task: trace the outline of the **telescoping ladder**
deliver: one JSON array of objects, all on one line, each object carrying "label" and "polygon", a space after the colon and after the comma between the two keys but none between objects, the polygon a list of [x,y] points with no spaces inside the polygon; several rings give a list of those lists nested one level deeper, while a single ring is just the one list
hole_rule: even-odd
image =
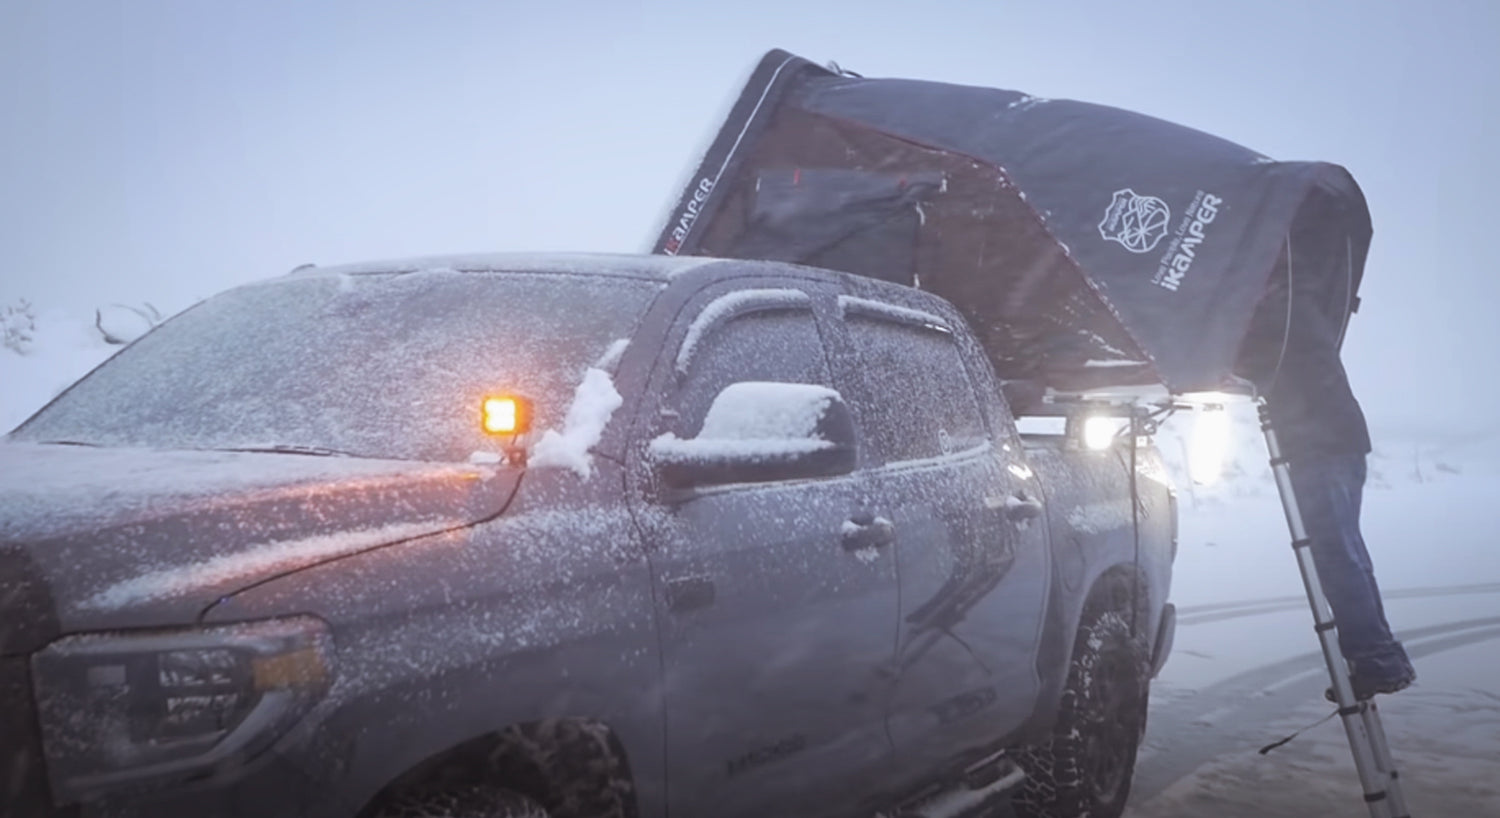
[{"label": "telescoping ladder", "polygon": [[1343,724],[1372,818],[1411,818],[1374,699],[1357,701],[1354,696],[1347,665],[1338,644],[1335,620],[1321,585],[1311,551],[1311,545],[1291,481],[1287,462],[1282,456],[1277,437],[1270,421],[1266,403],[1262,399],[1258,404],[1259,417],[1270,457],[1270,462],[1293,542],[1294,549],[1338,706],[1337,713]]}]

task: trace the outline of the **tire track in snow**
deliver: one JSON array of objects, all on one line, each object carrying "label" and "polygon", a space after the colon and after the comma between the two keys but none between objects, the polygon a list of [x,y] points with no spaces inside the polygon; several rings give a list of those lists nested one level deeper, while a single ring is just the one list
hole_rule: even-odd
[{"label": "tire track in snow", "polygon": [[[1286,596],[1250,600],[1178,607],[1178,626],[1202,624],[1308,607],[1309,603],[1305,596]],[[1500,583],[1425,587],[1382,591],[1382,598],[1387,599],[1429,598],[1477,594],[1500,593]]]},{"label": "tire track in snow", "polygon": [[[1266,726],[1313,698],[1320,698],[1329,681],[1321,652],[1306,653],[1241,673],[1195,692],[1154,701],[1148,717],[1148,730],[1134,778],[1130,803],[1135,807],[1157,795],[1204,764],[1224,755],[1249,752],[1281,736]],[[1500,638],[1500,615],[1405,630],[1400,636],[1413,659]]]}]

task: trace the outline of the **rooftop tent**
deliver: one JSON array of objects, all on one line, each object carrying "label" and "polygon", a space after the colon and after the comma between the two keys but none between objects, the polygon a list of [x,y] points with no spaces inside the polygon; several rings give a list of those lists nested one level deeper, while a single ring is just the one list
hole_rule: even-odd
[{"label": "rooftop tent", "polygon": [[1364,198],[1351,176],[1339,166],[1313,162],[1278,162],[1214,136],[1129,111],[1073,101],[1036,99],[1020,92],[899,79],[869,79],[829,70],[782,51],[772,51],[760,62],[656,240],[655,252],[795,261],[909,284],[943,295],[966,315],[1004,379],[1032,379],[1069,393],[1159,383],[1175,393],[1213,390],[1227,382],[1253,312],[1278,264],[1321,279],[1307,290],[1341,326],[1353,307],[1371,234]]}]

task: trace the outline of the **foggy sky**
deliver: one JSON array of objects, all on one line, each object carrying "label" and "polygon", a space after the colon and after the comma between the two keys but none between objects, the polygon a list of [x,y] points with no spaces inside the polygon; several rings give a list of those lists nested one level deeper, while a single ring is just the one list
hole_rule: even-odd
[{"label": "foggy sky", "polygon": [[1208,131],[1280,159],[1317,159],[1346,165],[1365,189],[1376,228],[1359,313],[1350,329],[1345,356],[1357,391],[1376,427],[1404,431],[1426,424],[1462,433],[1486,428],[1499,391],[1491,360],[1500,338],[1500,285],[1491,260],[1500,162],[1500,2],[1282,2],[798,2],[215,2],[2,0],[0,18],[0,307],[24,296],[42,308],[148,301],[172,311],[234,284],[282,273],[299,264],[476,250],[641,251],[758,56],[774,46],[863,73],[1002,87],[1129,108]]}]

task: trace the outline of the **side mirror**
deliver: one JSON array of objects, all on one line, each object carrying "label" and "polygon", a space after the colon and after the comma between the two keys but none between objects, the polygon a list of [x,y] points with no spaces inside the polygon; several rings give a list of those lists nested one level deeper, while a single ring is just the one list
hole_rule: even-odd
[{"label": "side mirror", "polygon": [[740,382],[725,387],[715,398],[706,415],[699,435],[685,440],[669,433],[652,440],[648,451],[666,483],[676,488],[733,483],[774,481],[832,476],[852,472],[856,456],[852,416],[837,390],[810,384],[763,382]]}]

